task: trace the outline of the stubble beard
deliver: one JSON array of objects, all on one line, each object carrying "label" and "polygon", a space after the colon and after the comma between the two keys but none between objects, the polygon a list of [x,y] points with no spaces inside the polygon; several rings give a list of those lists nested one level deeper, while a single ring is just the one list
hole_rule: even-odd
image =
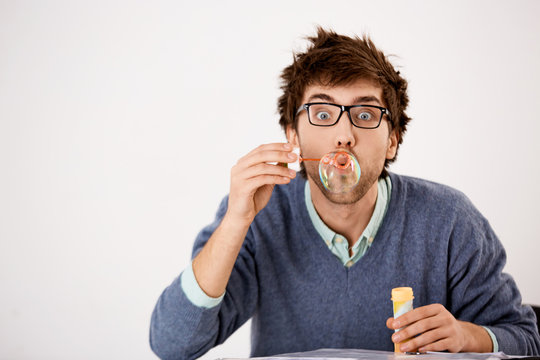
[{"label": "stubble beard", "polygon": [[381,165],[362,168],[361,176],[357,185],[349,192],[340,194],[341,193],[333,193],[324,187],[319,175],[318,164],[306,164],[305,168],[307,176],[312,179],[325,197],[331,202],[338,205],[350,205],[355,203],[362,199],[369,190],[378,179],[384,167],[384,161]]}]

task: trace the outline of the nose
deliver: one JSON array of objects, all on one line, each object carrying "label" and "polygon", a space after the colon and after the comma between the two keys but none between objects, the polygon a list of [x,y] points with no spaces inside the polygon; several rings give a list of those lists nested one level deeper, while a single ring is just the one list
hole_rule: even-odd
[{"label": "nose", "polygon": [[340,148],[345,147],[353,147],[355,144],[354,128],[347,113],[344,112],[338,122],[335,126],[335,143],[336,147]]}]

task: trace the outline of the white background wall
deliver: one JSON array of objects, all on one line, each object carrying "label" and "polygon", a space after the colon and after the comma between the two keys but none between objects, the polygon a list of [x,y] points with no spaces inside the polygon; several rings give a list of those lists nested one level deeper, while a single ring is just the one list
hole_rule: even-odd
[{"label": "white background wall", "polygon": [[[220,199],[228,192],[230,168],[239,157],[261,143],[284,140],[275,112],[280,70],[291,62],[291,51],[304,49],[303,37],[314,33],[316,23],[350,35],[368,32],[382,50],[398,56],[393,60],[410,83],[410,115],[413,119],[393,171],[442,182],[464,191],[487,217],[508,251],[507,271],[514,275],[526,302],[540,304],[538,274],[540,178],[539,146],[540,56],[540,1],[281,1],[261,2],[93,1],[54,1],[0,1],[0,359],[152,359],[148,338],[149,317],[159,294],[189,262],[192,242],[198,230],[212,219]],[[224,345],[207,354],[205,358],[249,355],[249,329],[245,326]]]}]

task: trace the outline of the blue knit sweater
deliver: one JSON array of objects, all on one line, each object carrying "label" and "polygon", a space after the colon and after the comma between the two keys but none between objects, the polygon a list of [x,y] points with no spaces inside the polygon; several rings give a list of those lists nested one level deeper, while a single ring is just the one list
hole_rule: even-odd
[{"label": "blue knit sweater", "polygon": [[[327,348],[351,348],[393,350],[392,331],[385,327],[385,320],[392,315],[391,288],[411,285],[415,294],[414,307],[440,302],[458,319],[486,326],[496,334],[500,350],[508,354],[539,354],[540,339],[532,310],[521,305],[521,296],[512,277],[501,272],[505,263],[505,251],[487,221],[462,193],[445,186],[414,178],[390,174],[393,188],[387,213],[369,251],[353,267],[347,268],[331,253],[314,228],[307,211],[304,196],[304,179],[298,177],[288,185],[277,186],[268,205],[258,214],[250,227],[231,276],[224,299],[218,306],[208,309],[195,306],[186,297],[181,287],[180,276],[162,293],[152,315],[150,334],[151,347],[162,359],[194,359],[225,340],[248,319],[252,318],[252,356],[262,356]],[[201,231],[195,242],[193,256],[197,254],[219,224],[226,211],[227,203],[226,197],[218,209],[215,221]]]}]

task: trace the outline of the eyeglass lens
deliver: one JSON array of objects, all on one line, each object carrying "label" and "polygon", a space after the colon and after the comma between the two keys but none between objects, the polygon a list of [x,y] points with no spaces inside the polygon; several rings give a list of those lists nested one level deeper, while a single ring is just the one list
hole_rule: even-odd
[{"label": "eyeglass lens", "polygon": [[[341,113],[341,107],[333,105],[323,104],[315,104],[310,105],[309,112],[310,122],[315,125],[322,126],[330,126],[336,123]],[[377,127],[382,116],[382,109],[363,106],[353,107],[350,110],[351,119],[354,125],[364,128],[373,128]]]}]

